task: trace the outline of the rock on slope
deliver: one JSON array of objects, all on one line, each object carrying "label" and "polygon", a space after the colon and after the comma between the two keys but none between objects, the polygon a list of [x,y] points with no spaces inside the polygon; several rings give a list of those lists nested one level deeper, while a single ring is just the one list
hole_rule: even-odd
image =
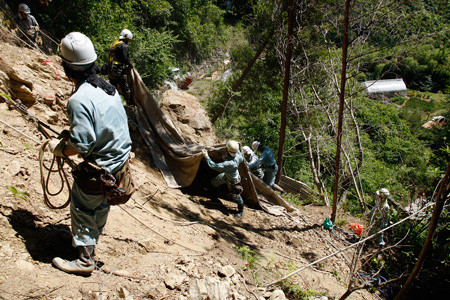
[{"label": "rock on slope", "polygon": [[[180,190],[167,187],[159,172],[151,168],[150,156],[137,131],[132,132],[134,159],[132,171],[138,190],[128,204],[112,207],[108,222],[96,250],[99,268],[88,278],[63,273],[52,266],[51,261],[55,255],[73,259],[77,256],[71,245],[69,209],[53,210],[44,205],[39,171],[38,150],[43,138],[32,123],[24,119],[19,112],[10,109],[5,102],[0,101],[0,175],[2,179],[0,192],[0,298],[9,299],[41,298],[46,299],[241,299],[277,297],[272,292],[274,288],[264,289],[266,284],[309,262],[333,252],[333,246],[318,237],[314,230],[319,231],[340,248],[344,245],[318,226],[296,223],[285,217],[275,217],[256,210],[246,210],[243,218],[237,220],[229,213],[236,205],[222,199],[213,200],[200,196],[187,194]],[[46,57],[27,49],[18,48],[0,41],[2,64],[1,82],[2,92],[14,98],[21,94],[15,87],[22,84],[28,96],[29,111],[43,121],[51,123],[57,131],[68,125],[64,110],[72,85],[64,79],[57,57]],[[348,267],[342,257],[335,256],[312,269],[307,269],[292,278],[291,284],[335,298],[344,293]],[[196,124],[190,110],[178,111],[180,104],[172,105],[169,113],[176,125],[179,121],[187,126],[179,126],[191,142],[216,143],[216,137],[203,135],[204,124]],[[329,211],[311,207],[302,211],[311,224],[321,224]],[[188,109],[198,110],[198,101],[185,94],[173,94],[174,98],[189,99]],[[372,299],[370,294],[356,291],[350,299]],[[66,189],[52,201],[64,201],[68,194]],[[57,191],[59,181],[52,177],[51,186],[53,192]],[[194,123],[187,123],[177,114],[184,114]],[[246,261],[239,255],[237,250],[248,255]],[[51,59],[52,64],[42,64]],[[344,253],[348,258],[352,253]],[[340,279],[331,273],[339,274]]]}]

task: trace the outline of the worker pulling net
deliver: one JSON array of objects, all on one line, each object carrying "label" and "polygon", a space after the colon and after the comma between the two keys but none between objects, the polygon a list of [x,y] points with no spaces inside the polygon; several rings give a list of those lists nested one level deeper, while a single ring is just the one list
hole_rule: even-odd
[{"label": "worker pulling net", "polygon": [[[212,146],[205,146],[192,144],[185,141],[173,123],[161,110],[156,101],[146,87],[137,71],[134,68],[130,70],[130,84],[132,96],[137,108],[136,116],[140,132],[151,151],[152,158],[155,164],[160,170],[168,186],[174,188],[181,188],[190,186],[194,181],[203,159],[202,149],[206,149],[212,158],[220,158],[227,151],[226,144],[219,144]],[[245,163],[239,164],[239,173],[241,178],[243,189],[242,195],[246,204],[251,207],[257,208],[261,208],[270,213],[275,214],[284,214],[297,215],[297,210],[276,193],[267,185],[250,173]]]}]

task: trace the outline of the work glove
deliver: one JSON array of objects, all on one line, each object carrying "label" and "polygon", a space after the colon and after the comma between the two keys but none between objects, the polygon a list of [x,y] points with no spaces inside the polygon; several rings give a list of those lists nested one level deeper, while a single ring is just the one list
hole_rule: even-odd
[{"label": "work glove", "polygon": [[65,157],[64,151],[66,144],[64,141],[57,139],[53,139],[49,141],[48,145],[49,149],[55,156],[64,157]]},{"label": "work glove", "polygon": [[206,158],[210,155],[208,155],[208,151],[205,149],[203,149],[201,150],[204,157]]}]

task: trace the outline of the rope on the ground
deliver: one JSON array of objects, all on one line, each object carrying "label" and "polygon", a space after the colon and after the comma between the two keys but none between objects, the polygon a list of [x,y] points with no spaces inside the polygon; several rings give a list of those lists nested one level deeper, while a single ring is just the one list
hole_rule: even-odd
[{"label": "rope on the ground", "polygon": [[37,140],[32,137],[31,137],[28,135],[19,130],[5,122],[0,119],[0,122],[5,125],[22,135],[26,137],[31,140],[40,145],[42,144],[42,142]]},{"label": "rope on the ground", "polygon": [[292,276],[305,269],[322,261],[326,259],[342,252],[348,249],[365,242],[368,240],[373,238],[379,234],[380,233],[389,230],[389,229],[398,225],[413,217],[417,214],[421,212],[431,206],[435,205],[435,203],[430,203],[418,211],[399,221],[373,234],[363,239],[358,242],[343,248],[317,260],[308,264],[297,270],[281,278],[266,285],[266,287],[268,287],[278,283]]},{"label": "rope on the ground", "polygon": [[194,251],[200,253],[205,254],[206,252],[191,248],[181,244],[174,240],[170,239],[167,237],[161,234],[149,226],[141,220],[126,210],[122,205],[118,205],[123,211],[140,223],[144,226],[149,229],[153,232],[159,236],[176,244],[186,249]]},{"label": "rope on the ground", "polygon": [[102,281],[99,285],[100,290],[102,290],[103,286],[106,282],[111,276],[116,269],[131,253],[134,250],[136,243],[133,243],[133,246],[131,250],[118,262],[114,265],[111,271],[106,278],[106,279]]},{"label": "rope on the ground", "polygon": [[140,207],[146,211],[163,220],[178,224],[185,225],[189,225],[201,223],[200,221],[194,221],[190,222],[186,221],[179,221],[171,220],[162,216],[161,216],[147,208],[140,203],[138,201],[134,200],[135,203],[139,205],[139,207]]}]

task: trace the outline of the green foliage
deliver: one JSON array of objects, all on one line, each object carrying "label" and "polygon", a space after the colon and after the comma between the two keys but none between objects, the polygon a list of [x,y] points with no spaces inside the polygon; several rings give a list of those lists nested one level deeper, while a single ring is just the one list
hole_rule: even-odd
[{"label": "green foliage", "polygon": [[193,60],[203,59],[208,57],[211,52],[222,42],[223,33],[225,29],[223,21],[223,11],[210,0],[176,0],[178,1],[171,0],[170,2],[173,8],[172,21],[169,27],[179,36],[182,41],[183,46],[182,48],[189,56]]},{"label": "green foliage", "polygon": [[12,192],[15,198],[16,197],[22,199],[26,201],[28,201],[28,199],[26,199],[30,196],[28,192],[22,191],[18,191],[15,187],[11,186],[7,186],[6,188]]},{"label": "green foliage", "polygon": [[356,115],[360,121],[360,125],[363,130],[362,135],[365,152],[365,162],[361,170],[361,177],[364,189],[367,191],[374,191],[384,186],[396,192],[395,198],[407,200],[406,199],[409,192],[404,188],[409,185],[412,189],[425,188],[431,186],[438,179],[435,174],[430,173],[429,165],[432,155],[430,149],[422,142],[417,138],[417,132],[413,133],[408,123],[400,117],[402,110],[391,105],[386,105],[370,100],[361,99]]},{"label": "green foliage", "polygon": [[320,296],[321,294],[315,291],[311,290],[306,290],[301,287],[297,284],[294,284],[291,279],[287,279],[278,284],[280,287],[284,292],[287,298],[287,299],[300,300],[306,300],[310,299],[314,296]]},{"label": "green foliage", "polygon": [[251,269],[253,269],[257,267],[257,262],[262,258],[258,255],[247,246],[237,247],[237,251],[241,256],[247,263],[247,267]]},{"label": "green foliage", "polygon": [[24,146],[25,148],[33,152],[36,150],[31,146],[25,143],[26,142],[21,142]]},{"label": "green foliage", "polygon": [[145,75],[145,82],[154,88],[167,75],[167,67],[186,64],[181,61],[188,56],[193,62],[208,58],[211,53],[226,43],[229,32],[223,21],[223,12],[212,0],[191,0],[175,1],[157,0],[153,1],[147,0],[142,1],[128,0],[124,1],[104,0],[94,1],[90,0],[70,1],[54,0],[50,6],[44,11],[38,8],[36,13],[42,21],[41,27],[50,32],[59,40],[71,31],[80,31],[87,35],[93,42],[99,58],[97,62],[100,66],[107,61],[109,47],[118,37],[122,29],[127,28],[133,32],[134,38],[130,44],[131,51],[130,56],[139,71]]},{"label": "green foliage", "polygon": [[175,56],[172,50],[179,41],[170,31],[166,31],[158,32],[157,30],[144,28],[139,31],[132,45],[131,50],[132,56],[134,58],[134,64],[147,86],[153,87],[162,82],[163,79],[169,77],[169,68],[175,64]]}]

